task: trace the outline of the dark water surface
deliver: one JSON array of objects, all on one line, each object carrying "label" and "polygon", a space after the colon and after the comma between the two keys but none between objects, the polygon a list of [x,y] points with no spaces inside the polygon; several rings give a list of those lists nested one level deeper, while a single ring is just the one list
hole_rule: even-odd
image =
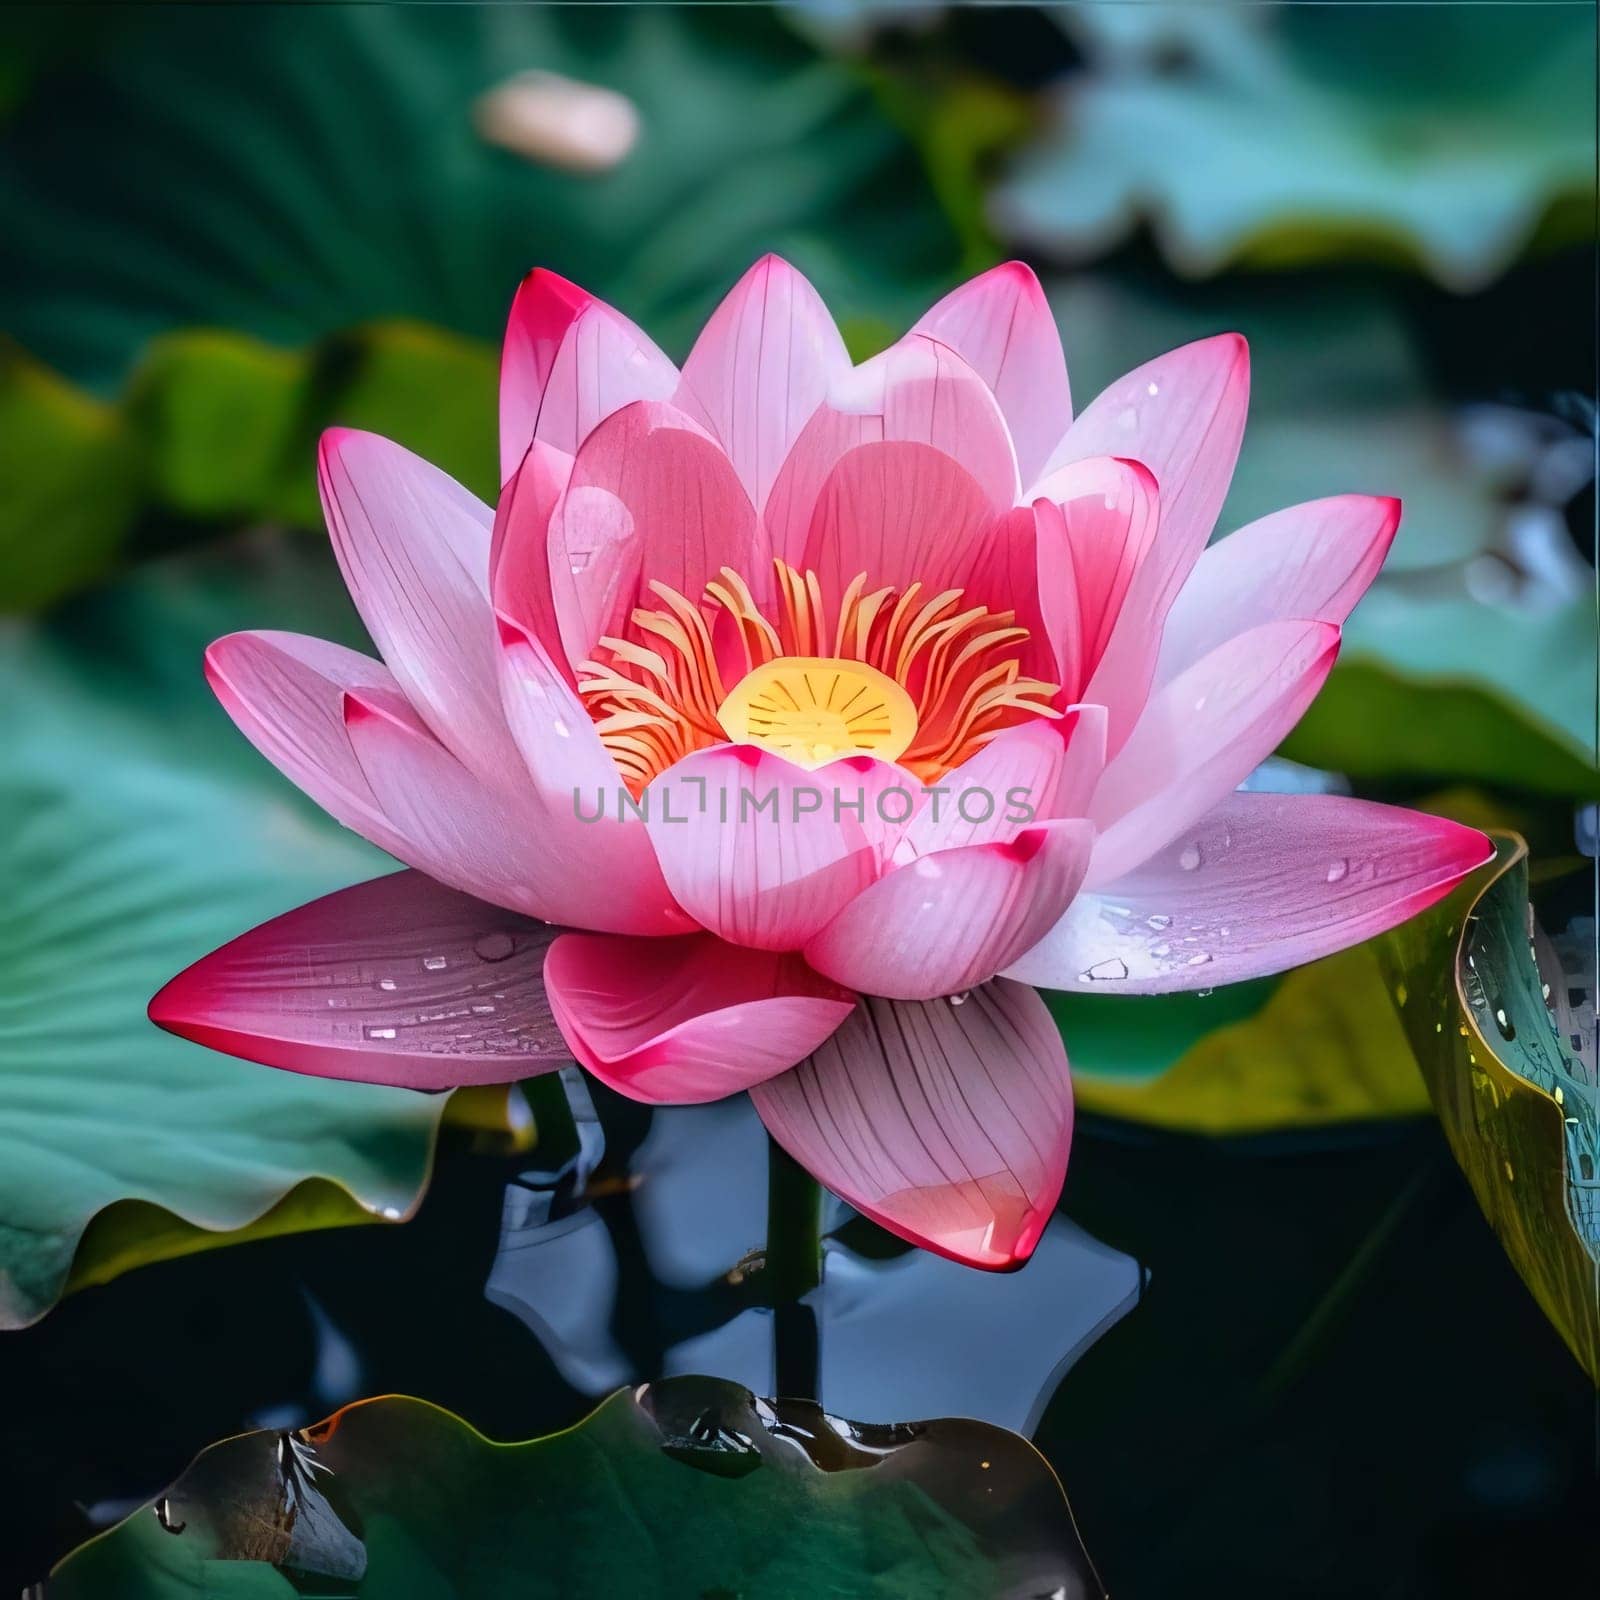
[{"label": "dark water surface", "polygon": [[[1211,1141],[1086,1120],[1078,1135],[1060,1217],[1028,1269],[996,1278],[915,1254],[836,1207],[823,1286],[808,1299],[822,1404],[860,1422],[966,1414],[1031,1432],[1062,1479],[1089,1551],[1114,1596],[1495,1596],[1582,1592],[1596,1507],[1592,1393],[1503,1256],[1429,1119],[1294,1140]],[[525,1439],[575,1422],[615,1386],[668,1372],[709,1371],[766,1391],[774,1374],[774,1318],[759,1294],[765,1217],[764,1139],[742,1103],[655,1115],[598,1090],[583,1146],[541,1089],[546,1137],[532,1155],[488,1155],[448,1140],[432,1190],[414,1222],[282,1238],[158,1265],[70,1298],[40,1324],[0,1342],[5,1487],[0,1595],[38,1578],[73,1544],[165,1487],[205,1444],[253,1426],[299,1427],[359,1395],[414,1394],[450,1408],[495,1439]]]}]

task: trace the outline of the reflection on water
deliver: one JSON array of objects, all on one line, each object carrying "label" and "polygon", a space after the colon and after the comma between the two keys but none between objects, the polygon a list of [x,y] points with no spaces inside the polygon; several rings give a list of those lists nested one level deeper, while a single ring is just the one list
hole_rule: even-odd
[{"label": "reflection on water", "polygon": [[[766,1133],[746,1096],[706,1105],[656,1108],[644,1137],[622,1162],[595,1157],[597,1118],[579,1079],[582,1096],[572,1107],[575,1128],[588,1131],[591,1182],[575,1182],[573,1163],[531,1174],[508,1188],[504,1228],[485,1294],[526,1322],[569,1383],[596,1397],[624,1382],[666,1374],[702,1373],[728,1379],[761,1394],[774,1390],[776,1317],[762,1299],[760,1256],[766,1230]],[[821,1284],[804,1299],[817,1327],[817,1394],[828,1409],[869,1423],[963,1414],[1028,1433],[1075,1359],[1138,1301],[1144,1279],[1137,1264],[1057,1215],[1025,1270],[1008,1274],[983,1273],[899,1244],[835,1201],[829,1212]],[[649,1308],[621,1304],[618,1283],[625,1276],[648,1284]],[[633,1251],[638,1272],[618,1262]]]}]

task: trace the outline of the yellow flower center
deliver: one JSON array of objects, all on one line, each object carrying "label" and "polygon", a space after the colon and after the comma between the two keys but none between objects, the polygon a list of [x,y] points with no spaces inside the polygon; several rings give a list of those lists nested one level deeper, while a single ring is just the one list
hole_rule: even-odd
[{"label": "yellow flower center", "polygon": [[1056,717],[1057,686],[1023,673],[1018,656],[1029,635],[1010,612],[969,603],[959,588],[930,593],[920,582],[871,590],[866,573],[856,575],[838,594],[825,594],[816,573],[773,562],[775,598],[761,606],[740,573],[724,567],[696,601],[655,580],[647,585],[658,604],[633,610],[622,633],[598,639],[594,657],[577,664],[578,691],[629,790],[636,795],[682,756],[725,740],[761,745],[806,768],[857,752],[896,761],[925,782],[935,781],[1001,731],[1033,716]]},{"label": "yellow flower center", "polygon": [[881,671],[867,664],[836,657],[784,656],[753,669],[743,677],[718,708],[717,719],[732,742],[754,744],[777,753],[799,766],[812,769],[849,754],[868,753],[889,761],[897,758],[909,748],[919,727],[916,707],[907,691]]}]

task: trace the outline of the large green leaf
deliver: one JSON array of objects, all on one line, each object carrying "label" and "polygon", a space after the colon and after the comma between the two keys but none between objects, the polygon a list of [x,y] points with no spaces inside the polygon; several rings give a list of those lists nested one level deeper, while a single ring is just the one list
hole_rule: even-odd
[{"label": "large green leaf", "polygon": [[1089,259],[1147,221],[1170,265],[1186,276],[1206,276],[1232,263],[1290,265],[1345,256],[1416,261],[1448,288],[1478,289],[1502,272],[1540,230],[1574,239],[1587,235],[1593,182],[1594,15],[1591,8],[1496,5],[1437,10],[1376,5],[1282,6],[1263,19],[1260,8],[1121,7],[1172,24],[1183,48],[1174,64],[1107,49],[1099,20],[1067,15],[1067,25],[1092,33],[1091,67],[1063,86],[1055,127],[1027,155],[996,198],[1001,227],[1073,259]]},{"label": "large green leaf", "polygon": [[153,566],[135,583],[85,599],[50,627],[19,628],[5,637],[3,674],[11,696],[0,803],[8,828],[0,943],[8,978],[0,1008],[0,1328],[39,1318],[67,1285],[100,1282],[133,1264],[253,1234],[410,1214],[425,1183],[443,1099],[270,1071],[214,1054],[155,1030],[143,1014],[147,998],[175,971],[256,921],[383,868],[386,859],[309,808],[232,732],[199,678],[199,652],[213,634],[251,622],[287,621],[289,594],[314,627],[337,585],[330,568],[289,564],[270,550],[198,571]]},{"label": "large green leaf", "polygon": [[[1596,1203],[1600,1156],[1600,1086],[1595,1077],[1592,1041],[1558,1032],[1549,1002],[1559,1002],[1560,970],[1541,971],[1528,892],[1528,856],[1520,838],[1502,835],[1498,859],[1430,913],[1384,936],[1378,945],[1398,1009],[1454,1155],[1517,1271],[1592,1379],[1600,1385],[1600,1207]],[[1587,988],[1592,1029],[1593,972]]]},{"label": "large green leaf", "polygon": [[1405,503],[1400,532],[1384,570],[1347,625],[1339,666],[1283,751],[1300,761],[1367,780],[1402,780],[1419,785],[1466,779],[1552,795],[1588,796],[1600,790],[1592,755],[1597,637],[1591,578],[1574,573],[1555,586],[1502,595],[1474,581],[1480,563],[1511,560],[1505,498],[1517,485],[1507,466],[1469,454],[1449,415],[1429,393],[1403,326],[1384,301],[1364,292],[1284,285],[1272,296],[1192,290],[1183,302],[1086,277],[1058,286],[1053,294],[1077,394],[1086,399],[1123,371],[1192,338],[1235,327],[1252,343],[1252,404],[1239,467],[1218,527],[1223,534],[1281,506],[1350,491],[1395,494]]},{"label": "large green leaf", "polygon": [[[485,497],[494,493],[494,348],[516,282],[535,263],[550,266],[617,302],[679,354],[717,297],[763,250],[779,249],[810,272],[863,348],[914,315],[960,264],[960,244],[940,213],[911,143],[884,118],[865,83],[758,10],[439,7],[203,7],[86,12],[73,49],[59,53],[0,135],[0,204],[16,223],[0,271],[8,331],[32,357],[116,406],[106,410],[14,354],[0,368],[6,495],[0,507],[0,610],[36,608],[104,571],[147,512],[199,528],[265,516],[311,525],[317,518],[311,440],[329,422],[380,430],[442,465]],[[528,67],[611,85],[637,101],[643,132],[615,171],[586,175],[540,166],[488,145],[473,128],[475,98]]]},{"label": "large green leaf", "polygon": [[[764,249],[792,255],[845,316],[874,312],[898,322],[957,261],[957,242],[932,202],[916,157],[854,70],[826,61],[765,9],[672,7],[265,7],[79,9],[78,50],[44,74],[0,135],[0,202],[14,223],[0,277],[11,332],[40,359],[89,385],[116,385],[152,334],[198,324],[224,325],[289,347],[378,318],[412,317],[484,339],[497,338],[515,283],[531,265],[546,264],[623,306],[670,349],[681,349],[717,296]],[[620,90],[637,105],[642,130],[633,151],[610,172],[584,175],[534,164],[486,144],[474,128],[473,103],[487,88],[534,67]]]},{"label": "large green leaf", "polygon": [[680,1600],[746,1595],[898,1600],[927,1595],[1058,1595],[1087,1600],[1104,1593],[1082,1548],[1059,1485],[1041,1456],[1019,1435],[973,1420],[866,1426],[832,1419],[804,1401],[764,1402],[722,1379],[678,1378],[614,1395],[574,1430],[522,1444],[493,1444],[454,1416],[418,1400],[395,1397],[356,1404],[302,1433],[252,1433],[212,1446],[165,1495],[62,1562],[50,1581],[57,1600],[224,1600],[332,1592],[402,1600],[621,1595]]},{"label": "large green leaf", "polygon": [[1219,1136],[1304,1129],[1418,1114],[1427,1110],[1427,1094],[1391,1010],[1385,1003],[1372,952],[1364,945],[1298,969],[1278,981],[1235,986],[1218,994],[1128,1000],[1063,994],[1047,996],[1063,1031],[1073,1065],[1074,1096],[1078,1109],[1169,1128]]}]

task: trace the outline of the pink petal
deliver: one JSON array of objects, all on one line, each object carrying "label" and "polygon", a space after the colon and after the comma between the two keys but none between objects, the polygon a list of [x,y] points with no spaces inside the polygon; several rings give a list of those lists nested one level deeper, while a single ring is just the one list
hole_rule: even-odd
[{"label": "pink petal", "polygon": [[566,934],[555,942],[546,960],[545,977],[554,1016],[578,1060],[604,1082],[632,1098],[652,1103],[695,1103],[724,1098],[786,1069],[822,1044],[853,1010],[853,997],[807,969],[798,957],[725,945],[706,934],[643,942],[593,934]]},{"label": "pink petal", "polygon": [[205,675],[222,705],[253,746],[336,819],[384,849],[403,857],[407,848],[404,836],[388,819],[347,739],[344,710],[346,694],[356,690],[396,708],[406,703],[393,674],[380,663],[337,644],[297,634],[273,632],[241,632],[216,640],[205,653]]},{"label": "pink petal", "polygon": [[[1081,637],[1068,620],[1075,615],[1074,578],[1063,513],[1055,503],[1041,500],[1030,506],[1018,506],[996,518],[987,531],[984,550],[972,573],[970,599],[994,610],[1012,610],[1017,626],[1027,629],[1028,638],[1018,645],[1019,669],[1025,675],[1061,687],[1060,703],[1075,700],[1081,679]],[[1047,595],[1052,609],[1051,622],[1044,620]]]},{"label": "pink petal", "polygon": [[592,881],[565,861],[528,786],[502,792],[484,784],[458,762],[419,722],[357,690],[345,693],[344,714],[349,743],[381,811],[400,836],[399,858],[445,883],[483,900],[549,921],[589,923],[597,905]]},{"label": "pink petal", "polygon": [[1032,483],[1071,421],[1071,402],[1066,364],[1056,323],[1034,271],[1023,262],[1011,261],[979,275],[947,295],[918,322],[913,332],[927,335],[953,348],[993,391],[1013,439],[1021,482]]},{"label": "pink petal", "polygon": [[1090,858],[1095,829],[1084,820],[1045,822],[1024,829],[1010,842],[971,845],[930,854],[895,869],[860,894],[804,948],[807,961],[819,971],[866,993],[910,1000],[962,993],[1008,967],[1041,940],[1062,916],[1081,883]]},{"label": "pink petal", "polygon": [[1184,346],[1138,368],[1112,384],[1077,418],[1053,455],[1045,476],[1026,497],[1058,499],[1055,476],[1066,465],[1094,456],[1133,458],[1149,468],[1159,487],[1161,510],[1160,531],[1148,559],[1160,569],[1162,581],[1151,588],[1150,605],[1162,617],[1209,538],[1230,482],[1244,427],[1249,385],[1248,349],[1241,336],[1226,334]]},{"label": "pink petal", "polygon": [[920,580],[925,601],[949,588],[965,589],[985,553],[984,533],[996,516],[975,480],[950,457],[927,445],[903,441],[861,445],[842,456],[822,487],[813,512],[801,569],[817,571],[825,595],[839,596],[856,575],[866,573],[868,591],[887,586],[903,589]]},{"label": "pink petal", "polygon": [[562,644],[551,569],[550,522],[571,480],[572,457],[536,441],[503,489],[495,514],[490,563],[490,588],[494,609],[537,639],[574,686],[576,682]]},{"label": "pink petal", "polygon": [[1151,556],[1159,529],[1158,490],[1149,472],[1138,463],[1100,456],[1065,466],[1052,478],[1054,498],[1035,500],[1036,577],[1042,630],[1049,642],[1064,694],[1106,706],[1110,735],[1125,734],[1143,706],[1154,671],[1161,620],[1150,605],[1150,594],[1162,581]]},{"label": "pink petal", "polygon": [[926,797],[904,834],[903,853],[908,858],[964,846],[1009,842],[1028,824],[1060,814],[1055,809],[1056,787],[1078,719],[1075,711],[1059,720],[1036,718],[999,734],[969,759],[927,788]]},{"label": "pink petal", "polygon": [[1136,572],[1148,557],[1159,527],[1156,480],[1139,462],[1097,456],[1069,465],[1055,476],[1052,498],[1062,511],[1062,533],[1068,545],[1072,584],[1056,592],[1042,591],[1041,600],[1047,629],[1053,641],[1069,629],[1079,636],[1083,671],[1092,674],[1104,653]]},{"label": "pink petal", "polygon": [[1167,615],[1157,678],[1165,681],[1229,638],[1263,623],[1288,618],[1312,618],[1341,625],[1380,569],[1400,523],[1400,501],[1386,497],[1343,495],[1295,506],[1260,519],[1206,549]]},{"label": "pink petal", "polygon": [[752,504],[759,509],[798,434],[828,393],[829,387],[850,372],[851,362],[831,316],[810,283],[789,264],[770,254],[754,264],[711,316],[685,363],[675,403],[707,426],[729,456]]},{"label": "pink petal", "polygon": [[897,763],[862,754],[842,758],[815,773],[828,797],[829,808],[837,794],[841,817],[859,824],[873,850],[879,873],[887,867],[906,829],[919,810],[925,788],[921,780]]},{"label": "pink petal", "polygon": [[538,268],[524,279],[511,308],[502,356],[500,388],[501,482],[515,474],[535,436],[570,456],[598,423],[622,406],[639,399],[668,399],[679,381],[676,369],[642,331],[619,313],[553,272]]},{"label": "pink petal", "polygon": [[854,812],[859,797],[863,813],[872,803],[859,774],[842,762],[811,772],[753,746],[721,745],[686,756],[650,785],[646,793],[649,834],[666,881],[677,902],[704,927],[733,943],[779,950],[799,948],[875,877],[878,860],[872,836]]},{"label": "pink petal", "polygon": [[551,523],[551,562],[562,635],[574,664],[587,657],[600,637],[619,632],[635,604],[660,605],[643,583],[658,580],[694,602],[725,564],[745,575],[758,599],[770,591],[768,548],[753,509],[723,449],[691,418],[666,403],[639,403],[623,408],[594,431],[579,450],[566,496]]},{"label": "pink petal", "polygon": [[1234,793],[1142,866],[1096,893],[1082,895],[1040,945],[1009,969],[1011,976],[1052,988],[1114,993],[1160,993],[1229,983],[1278,972],[1372,938],[1438,901],[1463,876],[1492,857],[1492,844],[1474,829],[1405,809],[1340,797]]},{"label": "pink petal", "polygon": [[1132,869],[1224,798],[1281,742],[1316,695],[1332,667],[1339,644],[1339,628],[1320,622],[1278,622],[1259,627],[1222,645],[1155,693],[1124,747],[1107,766],[1089,811],[1101,831],[1088,884],[1095,888]]},{"label": "pink petal", "polygon": [[828,398],[802,430],[769,493],[764,516],[775,554],[794,564],[803,556],[818,495],[844,453],[867,443],[906,441],[929,445],[951,458],[974,479],[997,515],[1016,503],[1016,459],[1004,419],[987,384],[947,346],[913,334],[835,382]]},{"label": "pink petal", "polygon": [[325,432],[319,455],[319,486],[334,548],[354,602],[383,658],[420,716],[462,761],[484,776],[506,780],[516,769],[515,755],[501,713],[495,675],[494,628],[487,593],[492,513],[445,474],[385,438],[344,428]]},{"label": "pink petal", "polygon": [[1089,703],[1067,707],[1066,715],[1075,718],[1057,782],[1054,800],[1054,814],[1061,817],[1086,816],[1107,762],[1107,713],[1105,707]]},{"label": "pink petal", "polygon": [[830,1040],[798,1068],[753,1087],[751,1097],[772,1136],[824,1185],[877,1223],[912,1243],[970,1265],[995,1270],[1015,1269],[1030,1256],[1055,1206],[1065,1174],[1073,1121],[1070,1076],[1059,1033],[1039,996],[1027,987],[997,979],[956,1002],[866,1000]]},{"label": "pink petal", "polygon": [[569,1054],[552,1020],[541,974],[545,952],[556,931],[442,886],[419,873],[406,871],[341,890],[275,918],[226,944],[172,979],[149,1004],[150,1019],[169,1031],[213,1049],[278,1068],[325,1077],[437,1091],[465,1084],[508,1082],[562,1065]]},{"label": "pink petal", "polygon": [[531,817],[526,828],[559,876],[563,903],[573,902],[572,915],[559,918],[580,927],[651,936],[684,931],[693,924],[671,900],[645,826],[618,798],[627,799],[620,775],[571,685],[545,649],[507,620],[501,619],[500,675],[506,715],[526,767],[523,791]]}]

